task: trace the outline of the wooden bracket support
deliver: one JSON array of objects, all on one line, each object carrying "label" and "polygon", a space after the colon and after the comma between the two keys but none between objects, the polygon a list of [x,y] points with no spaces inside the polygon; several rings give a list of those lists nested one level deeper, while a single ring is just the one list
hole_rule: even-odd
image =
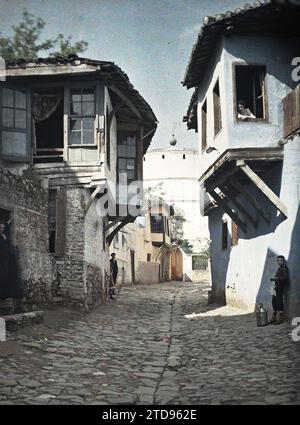
[{"label": "wooden bracket support", "polygon": [[238,181],[230,177],[229,181],[230,185],[234,187],[238,192],[242,194],[245,198],[254,208],[263,218],[269,225],[270,222],[270,217],[268,212],[264,209],[263,209],[259,203],[252,194],[248,192],[242,184]]},{"label": "wooden bracket support", "polygon": [[244,173],[255,185],[264,195],[287,219],[288,216],[287,208],[286,206],[280,199],[267,185],[248,165],[244,163],[239,167]]},{"label": "wooden bracket support", "polygon": [[226,200],[221,198],[215,191],[213,191],[209,192],[210,195],[216,202],[231,218],[243,231],[245,234],[247,231],[247,226],[245,222],[244,222],[239,218],[237,213],[232,210],[227,203]]},{"label": "wooden bracket support", "polygon": [[112,242],[115,235],[126,225],[130,223],[135,221],[136,217],[128,216],[127,217],[123,217],[123,218],[118,226],[106,237],[106,241],[110,247],[111,242]]},{"label": "wooden bracket support", "polygon": [[91,195],[89,200],[86,206],[85,211],[85,215],[86,215],[93,202],[97,195],[98,194],[100,193],[104,186],[105,185],[100,185],[96,187]]},{"label": "wooden bracket support", "polygon": [[258,225],[257,218],[253,218],[251,214],[247,211],[246,207],[244,207],[239,200],[236,199],[230,192],[230,190],[223,186],[220,187],[220,188],[223,193],[226,197],[239,211],[246,219],[252,223],[255,228],[257,228]]},{"label": "wooden bracket support", "polygon": [[109,85],[109,89],[118,95],[118,96],[132,111],[137,117],[137,118],[141,120],[141,118],[142,118],[140,113],[133,103],[129,100],[125,94],[119,90],[116,86],[112,84],[113,85]]}]

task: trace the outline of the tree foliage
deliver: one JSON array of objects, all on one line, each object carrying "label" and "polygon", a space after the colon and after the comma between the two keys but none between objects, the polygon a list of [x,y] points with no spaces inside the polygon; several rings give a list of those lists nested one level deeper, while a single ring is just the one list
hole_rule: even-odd
[{"label": "tree foliage", "polygon": [[166,193],[163,189],[163,182],[161,182],[153,186],[147,187],[149,188],[144,189],[144,204],[146,207],[150,207],[151,205],[155,205],[165,203],[165,197]]},{"label": "tree foliage", "polygon": [[175,209],[175,211],[174,216],[170,217],[169,221],[170,225],[170,231],[171,241],[178,244],[178,245],[182,245],[182,243],[184,239],[184,234],[183,225],[186,221],[186,220],[183,213],[177,209]]},{"label": "tree foliage", "polygon": [[[182,211],[177,208],[176,209],[173,203],[174,212],[174,216],[171,216],[169,220],[170,230],[170,235],[171,241],[181,245],[184,239],[183,225],[186,220]],[[163,182],[161,182],[144,190],[144,206],[147,208],[159,204],[164,204],[162,203],[169,204],[166,200],[166,193],[163,188]]]},{"label": "tree foliage", "polygon": [[42,40],[42,34],[46,24],[44,20],[30,13],[24,8],[21,21],[17,26],[12,26],[13,32],[12,37],[6,37],[0,34],[0,54],[8,63],[18,59],[33,60],[37,59],[43,52],[51,56],[67,56],[71,54],[75,54],[84,52],[88,46],[88,42],[81,40],[72,45],[72,37],[70,36],[65,37],[62,33],[55,37]]},{"label": "tree foliage", "polygon": [[57,51],[51,53],[50,56],[64,56],[75,55],[75,54],[84,52],[87,48],[88,47],[88,43],[87,42],[82,40],[75,42],[72,46],[72,36],[65,37],[63,34],[59,34],[56,40],[56,43],[58,47]]},{"label": "tree foliage", "polygon": [[193,252],[193,245],[191,244],[190,243],[187,239],[183,239],[181,245],[180,245],[182,250],[187,254],[192,254]]}]

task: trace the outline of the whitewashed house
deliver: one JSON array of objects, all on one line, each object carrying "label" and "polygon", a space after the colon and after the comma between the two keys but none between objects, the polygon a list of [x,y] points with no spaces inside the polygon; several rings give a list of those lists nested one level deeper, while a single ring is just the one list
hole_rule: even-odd
[{"label": "whitewashed house", "polygon": [[207,217],[201,216],[199,202],[199,157],[197,149],[174,147],[155,149],[149,149],[144,158],[144,188],[159,188],[159,192],[163,192],[163,197],[166,203],[174,206],[175,215],[179,213],[183,216],[185,220],[183,224],[183,239],[187,240],[192,247],[190,254],[182,253],[184,258],[183,265],[183,276],[185,280],[200,281],[206,273],[208,262],[203,261],[199,261],[202,250],[206,248],[209,240],[208,221]]},{"label": "whitewashed house", "polygon": [[299,56],[300,31],[299,26],[300,10],[294,2],[282,1],[271,2],[267,1],[213,17],[206,17],[191,55],[184,79],[183,86],[195,89],[185,119],[189,128],[199,132],[199,181],[202,190],[201,205],[203,214],[208,216],[211,246],[212,288],[215,301],[253,308],[260,302],[271,305],[270,280],[276,270],[276,255],[282,255],[286,257],[290,271],[290,282],[286,303],[289,314],[293,315],[300,312],[300,210],[300,140],[298,134],[300,128],[299,95],[298,81],[292,78],[292,58]]},{"label": "whitewashed house", "polygon": [[[171,245],[169,219],[174,213],[173,207],[164,204],[158,205],[154,204],[149,209],[145,206],[142,216],[137,219],[134,223],[129,223],[114,237],[113,242],[110,247],[110,252],[115,253],[119,271],[117,284],[147,284],[163,282],[174,278],[176,269],[173,265],[173,276],[172,272]],[[181,278],[182,280],[182,263],[181,266]]]}]

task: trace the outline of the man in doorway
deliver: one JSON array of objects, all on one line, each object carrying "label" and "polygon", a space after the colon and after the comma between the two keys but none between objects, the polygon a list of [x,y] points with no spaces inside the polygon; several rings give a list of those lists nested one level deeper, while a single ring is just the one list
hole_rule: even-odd
[{"label": "man in doorway", "polygon": [[114,253],[111,254],[110,265],[110,273],[111,277],[110,281],[109,298],[112,299],[116,299],[112,296],[115,295],[115,288],[118,272],[118,265],[116,259],[116,254]]},{"label": "man in doorway", "polygon": [[[272,297],[273,315],[269,323],[275,324],[279,324],[283,323],[284,319],[284,303],[283,299],[285,291],[289,282],[289,270],[286,263],[285,257],[280,254],[277,258],[278,269],[274,277],[270,279],[274,284],[274,290],[275,292]],[[278,318],[276,317],[278,312]]]}]

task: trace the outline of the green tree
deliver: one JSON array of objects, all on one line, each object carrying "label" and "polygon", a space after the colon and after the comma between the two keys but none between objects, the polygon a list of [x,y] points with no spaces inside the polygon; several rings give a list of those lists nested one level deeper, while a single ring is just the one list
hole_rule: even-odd
[{"label": "green tree", "polygon": [[166,193],[163,189],[163,182],[161,182],[157,184],[148,188],[144,189],[144,205],[146,206],[157,205],[155,204],[165,203],[165,197]]},{"label": "green tree", "polygon": [[183,239],[181,245],[180,245],[182,250],[187,254],[192,254],[193,252],[193,245],[189,243],[190,242],[186,239]]},{"label": "green tree", "polygon": [[85,51],[88,45],[86,41],[81,40],[72,45],[71,36],[65,37],[62,33],[57,36],[58,37],[46,39],[42,42],[42,33],[46,24],[44,20],[30,13],[24,8],[21,21],[17,26],[13,26],[13,35],[10,37],[6,37],[0,34],[0,55],[8,62],[14,61],[18,59],[33,60],[37,59],[42,52],[52,56],[65,56],[72,54],[81,53]]},{"label": "green tree", "polygon": [[65,37],[63,34],[59,34],[56,40],[56,44],[58,45],[58,50],[54,52],[50,53],[50,56],[67,56],[79,53],[83,53],[87,48],[88,47],[88,43],[87,42],[82,40],[77,42],[75,42],[72,46],[72,36]]},{"label": "green tree", "polygon": [[184,239],[184,234],[183,225],[186,221],[186,220],[183,213],[177,209],[175,209],[175,211],[174,216],[170,217],[169,221],[170,227],[170,233],[171,241],[176,243],[181,246],[182,243]]}]

